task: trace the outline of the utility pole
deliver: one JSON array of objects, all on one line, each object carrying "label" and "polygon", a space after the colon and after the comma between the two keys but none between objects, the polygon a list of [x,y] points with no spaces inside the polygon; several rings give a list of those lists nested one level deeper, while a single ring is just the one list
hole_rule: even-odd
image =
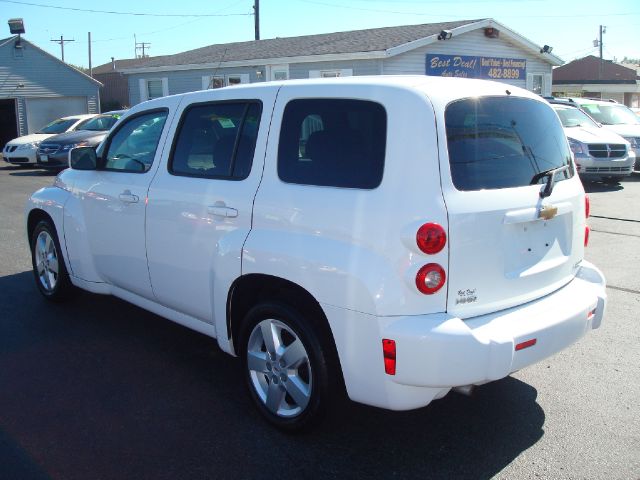
[{"label": "utility pole", "polygon": [[260,40],[259,18],[259,0],[254,0],[254,9],[255,31],[255,40]]},{"label": "utility pole", "polygon": [[137,43],[136,44],[136,57],[138,57],[137,52],[140,51],[142,52],[140,57],[138,58],[145,58],[146,55],[145,50],[149,50],[151,43],[147,42],[139,42]]},{"label": "utility pole", "polygon": [[72,42],[76,40],[72,39],[66,39],[61,35],[59,40],[57,39],[51,39],[50,41],[57,43],[61,45],[61,58],[64,63],[64,57],[64,43],[67,42]]},{"label": "utility pole", "polygon": [[604,66],[603,55],[603,34],[606,33],[606,26],[600,25],[599,34],[599,48],[600,64],[599,79],[602,79]]},{"label": "utility pole", "polygon": [[88,32],[88,54],[89,72],[89,76],[93,78],[92,69],[92,54],[91,50],[92,46],[91,41],[91,32]]}]

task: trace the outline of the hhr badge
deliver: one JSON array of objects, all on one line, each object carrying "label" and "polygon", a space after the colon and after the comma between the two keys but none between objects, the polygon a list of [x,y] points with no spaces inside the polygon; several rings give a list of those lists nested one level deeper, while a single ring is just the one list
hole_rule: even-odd
[{"label": "hhr badge", "polygon": [[557,215],[558,209],[558,208],[552,205],[546,205],[541,208],[539,212],[538,217],[545,220],[549,220],[553,218]]}]

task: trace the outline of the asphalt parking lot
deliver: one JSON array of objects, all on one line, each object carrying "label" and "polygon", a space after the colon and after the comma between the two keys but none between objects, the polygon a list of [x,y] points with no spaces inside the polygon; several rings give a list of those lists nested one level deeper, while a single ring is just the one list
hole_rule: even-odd
[{"label": "asphalt parking lot", "polygon": [[453,393],[421,410],[395,413],[351,403],[343,405],[315,433],[293,436],[281,434],[262,422],[245,392],[238,361],[219,351],[214,341],[114,298],[81,293],[72,302],[52,306],[39,296],[33,282],[22,217],[24,203],[31,192],[54,181],[51,173],[0,165],[0,479],[150,479],[369,478],[640,479],[640,173],[616,185],[588,184],[592,207],[591,238],[586,257],[606,272],[610,305],[602,327],[564,352],[508,378],[478,388],[470,398]]}]

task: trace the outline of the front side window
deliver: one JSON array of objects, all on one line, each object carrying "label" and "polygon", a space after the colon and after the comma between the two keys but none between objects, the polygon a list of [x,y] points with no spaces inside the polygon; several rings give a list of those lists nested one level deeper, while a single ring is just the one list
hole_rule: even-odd
[{"label": "front side window", "polygon": [[[571,156],[564,132],[553,109],[541,102],[529,99],[510,97],[482,97],[462,99],[451,103],[445,111],[445,119],[449,159],[453,183],[458,190],[468,191],[526,186],[532,183],[543,183],[545,179],[534,180],[537,174],[566,165],[571,165]],[[571,168],[556,175],[556,181],[574,176]]]},{"label": "front side window", "polygon": [[582,111],[574,107],[554,106],[553,108],[555,109],[564,128],[579,127],[589,127],[598,128],[597,123]]},{"label": "front side window", "polygon": [[199,104],[187,108],[183,116],[172,152],[169,167],[171,173],[175,175],[241,180],[249,175],[253,159],[261,112],[261,105],[257,102],[239,102]]},{"label": "front side window", "polygon": [[105,114],[103,115],[99,115],[90,119],[78,127],[77,130],[100,131],[106,131],[110,130],[120,117],[120,114]]},{"label": "front side window", "polygon": [[580,106],[599,122],[604,125],[615,125],[628,124],[635,125],[640,124],[640,119],[629,109],[626,106],[613,104],[609,105],[595,104],[584,104]]},{"label": "front side window", "polygon": [[289,183],[350,188],[372,189],[377,187],[382,179],[385,157],[387,122],[386,111],[382,105],[369,101],[338,99],[301,99],[289,102],[285,108],[281,129],[278,156],[278,174],[281,180]]},{"label": "front side window", "polygon": [[104,170],[110,170],[143,173],[149,170],[153,162],[159,141],[167,116],[167,110],[161,110],[138,115],[124,122],[109,141],[104,161]]}]

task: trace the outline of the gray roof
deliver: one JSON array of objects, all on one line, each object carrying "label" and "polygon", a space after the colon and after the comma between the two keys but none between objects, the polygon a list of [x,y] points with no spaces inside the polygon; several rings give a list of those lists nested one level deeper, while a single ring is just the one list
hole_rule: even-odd
[{"label": "gray roof", "polygon": [[[150,58],[147,57],[143,58],[137,58],[129,59],[115,60],[115,70],[112,61],[92,68],[92,72],[94,75],[99,74],[104,74],[108,73],[117,72],[123,69],[128,68],[136,67],[145,63]],[[165,58],[163,57],[153,57],[156,58]]]},{"label": "gray roof", "polygon": [[11,40],[17,37],[18,36],[12,36],[0,40],[0,47],[4,46],[7,43]]},{"label": "gray roof", "polygon": [[247,60],[348,53],[382,51],[437,34],[444,29],[452,29],[484,20],[485,19],[427,24],[399,26],[294,37],[267,39],[263,40],[211,45],[177,54],[138,59],[127,67],[120,68],[136,68],[159,67]]}]

